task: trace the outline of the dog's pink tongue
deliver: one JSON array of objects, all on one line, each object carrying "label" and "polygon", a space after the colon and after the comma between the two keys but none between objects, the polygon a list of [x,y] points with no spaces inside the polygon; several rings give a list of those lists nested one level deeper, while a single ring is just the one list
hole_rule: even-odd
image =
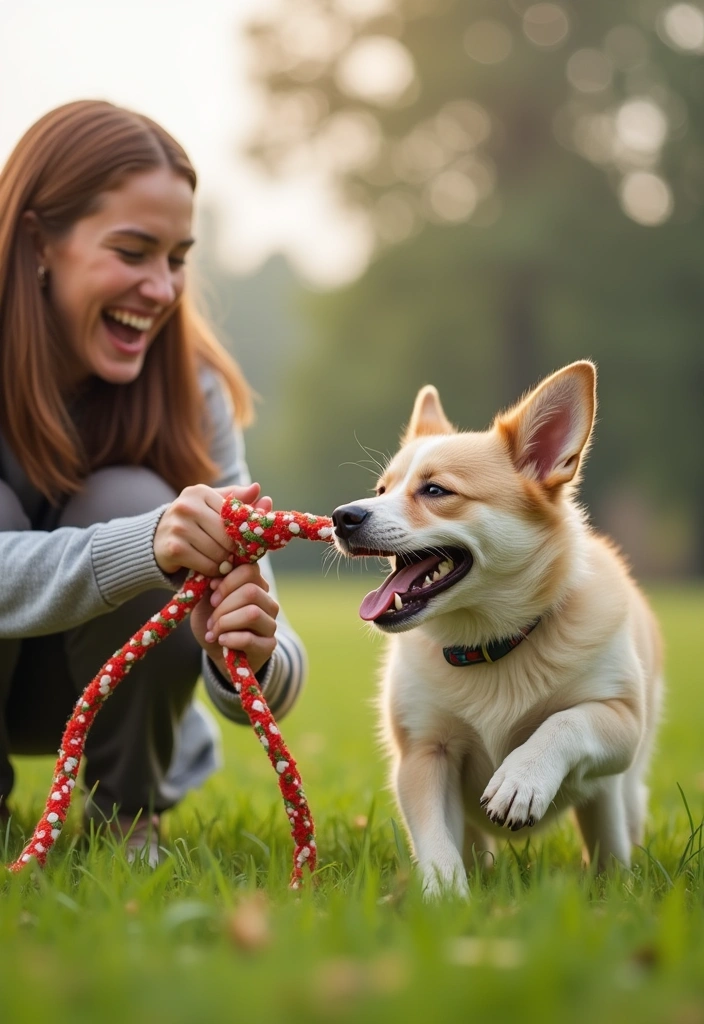
[{"label": "dog's pink tongue", "polygon": [[441,560],[441,556],[433,555],[421,561],[404,567],[390,575],[384,582],[380,588],[366,595],[362,602],[359,613],[361,618],[366,621],[373,621],[390,608],[394,602],[394,593],[404,594],[417,578],[434,569]]}]

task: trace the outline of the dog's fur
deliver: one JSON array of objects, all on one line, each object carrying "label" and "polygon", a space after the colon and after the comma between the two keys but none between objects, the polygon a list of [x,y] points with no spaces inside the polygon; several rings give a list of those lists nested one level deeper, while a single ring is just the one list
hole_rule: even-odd
[{"label": "dog's fur", "polygon": [[[632,844],[641,842],[647,798],[645,780],[661,699],[661,647],[657,623],[615,548],[591,529],[574,498],[580,467],[591,436],[595,411],[595,367],[584,360],[553,374],[484,432],[457,432],[444,415],[435,387],[420,390],[402,445],[379,480],[377,495],[335,510],[337,546],[348,555],[381,553],[398,566],[413,552],[452,548],[471,552],[471,570],[396,625],[390,608],[375,625],[391,634],[382,687],[383,726],[393,758],[393,785],[428,895],[448,888],[467,893],[466,866],[479,851],[492,849],[493,837],[551,820],[565,808],[574,807],[588,857],[596,856],[601,869],[614,858],[628,866]],[[539,624],[512,652],[494,662],[456,668],[444,660],[443,646],[485,644],[515,635],[539,617]]]}]

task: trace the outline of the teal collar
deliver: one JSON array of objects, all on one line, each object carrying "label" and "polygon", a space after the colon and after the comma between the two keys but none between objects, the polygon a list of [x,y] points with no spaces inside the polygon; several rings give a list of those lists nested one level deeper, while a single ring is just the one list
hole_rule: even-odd
[{"label": "teal collar", "polygon": [[540,622],[540,617],[532,623],[522,629],[517,634],[507,638],[474,647],[460,646],[443,647],[443,652],[446,662],[455,667],[464,667],[484,663],[492,663],[502,658],[516,648]]}]

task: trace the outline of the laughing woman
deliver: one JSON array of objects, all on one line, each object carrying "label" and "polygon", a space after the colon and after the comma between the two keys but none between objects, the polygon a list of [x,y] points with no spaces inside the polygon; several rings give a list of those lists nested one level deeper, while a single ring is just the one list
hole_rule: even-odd
[{"label": "laughing woman", "polygon": [[187,569],[220,578],[216,589],[193,612],[190,631],[183,628],[136,667],[100,713],[86,743],[85,785],[92,794],[85,815],[126,833],[142,811],[129,842],[153,861],[157,857],[158,817],[215,768],[217,731],[211,718],[192,698],[200,674],[214,705],[232,721],[247,722],[226,672],[221,645],[243,649],[276,715],[289,710],[303,683],[304,655],[300,642],[279,612],[267,559],[218,575],[231,547],[219,515],[225,492],[266,509],[272,507],[249,478],[240,429],[251,417],[251,393],[240,371],[193,308],[186,291],[186,257],[191,246],[195,172],[180,145],[150,119],[101,101],[80,101],[52,110],[26,132],[0,175],[0,813],[5,819],[14,778],[11,755],[54,753],[75,699],[109,655],[166,602],[163,590],[177,590]]}]

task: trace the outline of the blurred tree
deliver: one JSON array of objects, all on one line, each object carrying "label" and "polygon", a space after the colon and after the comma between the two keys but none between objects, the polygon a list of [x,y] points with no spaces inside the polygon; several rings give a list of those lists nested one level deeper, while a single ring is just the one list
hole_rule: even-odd
[{"label": "blurred tree", "polygon": [[[676,560],[683,530],[692,533],[691,570],[704,572],[704,460],[692,458],[693,438],[704,433],[704,353],[698,337],[703,312],[701,231],[704,159],[704,14],[697,4],[603,0],[535,3],[530,0],[281,0],[271,14],[250,26],[254,72],[266,103],[250,154],[274,175],[324,166],[344,203],[366,211],[373,260],[364,276],[347,288],[308,299],[314,341],[289,381],[290,458],[305,450],[305,466],[326,467],[325,475],[303,474],[308,504],[321,508],[360,494],[360,480],[339,464],[341,456],[358,460],[351,438],[391,451],[417,386],[430,380],[439,386],[449,414],[464,426],[479,427],[541,375],[574,358],[595,357],[601,374],[597,457],[587,475],[586,496],[596,513],[633,550],[643,505],[630,497],[642,493],[658,514],[658,538],[645,525],[641,551],[631,551],[649,568]],[[657,541],[662,554],[648,559],[647,547]],[[666,523],[674,523],[672,542],[664,538]]]},{"label": "blurred tree", "polygon": [[291,466],[281,449],[280,438],[285,429],[278,414],[288,395],[289,380],[304,351],[302,328],[303,318],[300,308],[303,289],[290,265],[282,256],[273,256],[258,270],[246,275],[224,266],[218,255],[220,244],[216,209],[205,206],[200,209],[197,230],[198,245],[195,254],[195,287],[199,299],[206,310],[218,336],[233,354],[256,393],[255,422],[246,435],[247,458],[251,473],[279,503],[292,502],[291,481],[301,466]]}]

